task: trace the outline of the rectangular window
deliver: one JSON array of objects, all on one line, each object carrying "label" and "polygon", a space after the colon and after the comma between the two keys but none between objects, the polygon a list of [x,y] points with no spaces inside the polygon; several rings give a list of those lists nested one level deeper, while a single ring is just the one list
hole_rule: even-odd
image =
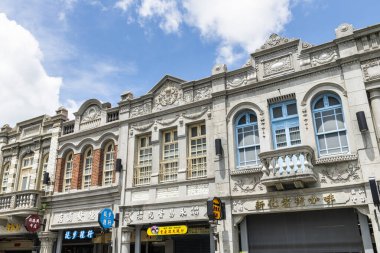
[{"label": "rectangular window", "polygon": [[206,127],[204,123],[202,124],[193,125],[189,127],[189,139],[188,162],[188,178],[190,179],[206,177],[207,175],[207,156],[206,133]]},{"label": "rectangular window", "polygon": [[297,109],[296,101],[292,100],[277,104],[271,105],[270,107],[272,126],[274,145],[275,148],[283,148],[301,144],[300,132],[299,127],[299,119]]},{"label": "rectangular window", "polygon": [[177,130],[169,130],[162,133],[162,159],[160,165],[160,182],[168,182],[177,180],[178,164],[178,143]]},{"label": "rectangular window", "polygon": [[134,180],[134,184],[138,186],[139,185],[143,185],[150,184],[151,175],[152,169],[152,151],[151,136],[149,135],[145,135],[147,136],[142,136],[137,139],[137,161],[135,167]]}]

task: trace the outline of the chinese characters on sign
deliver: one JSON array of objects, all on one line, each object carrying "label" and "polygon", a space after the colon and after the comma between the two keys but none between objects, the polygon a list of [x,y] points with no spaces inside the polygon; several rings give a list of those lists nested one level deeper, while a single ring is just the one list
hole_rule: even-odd
[{"label": "chinese characters on sign", "polygon": [[92,239],[95,237],[95,233],[94,230],[90,229],[91,230],[84,230],[76,231],[78,230],[70,231],[65,231],[64,238],[66,240],[84,239]]},{"label": "chinese characters on sign", "polygon": [[160,235],[160,236],[165,235],[169,235],[186,234],[188,230],[188,227],[185,225],[181,225],[179,226],[153,226],[149,228],[148,227],[147,233],[149,236],[153,236]]},{"label": "chinese characters on sign", "polygon": [[20,231],[21,227],[20,224],[18,224],[8,223],[6,226],[6,230],[9,232],[16,232]]},{"label": "chinese characters on sign", "polygon": [[105,208],[101,210],[98,215],[98,221],[100,225],[103,229],[107,229],[112,228],[112,226],[114,222],[114,215],[111,209],[107,208]]},{"label": "chinese characters on sign", "polygon": [[34,233],[35,232],[41,227],[41,219],[38,215],[32,214],[33,215],[29,215],[25,220],[25,224],[24,224],[27,231]]}]

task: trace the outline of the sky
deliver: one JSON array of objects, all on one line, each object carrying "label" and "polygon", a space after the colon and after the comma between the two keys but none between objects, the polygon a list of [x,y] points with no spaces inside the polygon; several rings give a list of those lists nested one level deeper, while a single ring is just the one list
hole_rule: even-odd
[{"label": "sky", "polygon": [[83,102],[92,97],[116,106],[122,92],[131,91],[136,98],[146,93],[167,74],[189,81],[208,77],[214,64],[225,63],[230,71],[239,68],[246,63],[251,53],[261,46],[272,32],[288,38],[299,38],[314,45],[325,43],[335,38],[335,30],[341,23],[350,23],[357,29],[380,23],[378,12],[380,5],[380,0],[185,0],[12,0],[0,0],[0,127],[6,124],[13,126],[18,122],[44,114],[54,115],[57,108],[63,106],[69,110],[70,118]]}]

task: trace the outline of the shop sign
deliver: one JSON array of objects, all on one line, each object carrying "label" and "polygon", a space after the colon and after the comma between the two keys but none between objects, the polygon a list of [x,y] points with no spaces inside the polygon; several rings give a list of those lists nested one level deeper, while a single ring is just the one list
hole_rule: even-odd
[{"label": "shop sign", "polygon": [[21,230],[21,225],[19,224],[8,223],[6,226],[7,233],[8,232],[17,232]]},{"label": "shop sign", "polygon": [[222,203],[221,199],[217,197],[215,197],[213,198],[208,200],[207,203],[207,215],[210,220],[220,220],[224,219],[224,203]]},{"label": "shop sign", "polygon": [[187,234],[209,234],[210,232],[209,228],[203,227],[189,227],[188,230]]},{"label": "shop sign", "polygon": [[30,215],[25,219],[25,223],[24,223],[26,230],[33,233],[37,231],[41,226],[41,219],[38,215],[34,214],[31,215]]},{"label": "shop sign", "polygon": [[155,236],[160,235],[158,236],[169,235],[173,235],[186,234],[188,229],[189,228],[185,225],[180,225],[178,226],[153,226],[149,228],[148,227],[147,234],[150,236]]},{"label": "shop sign", "polygon": [[98,220],[99,224],[103,229],[107,229],[112,228],[112,226],[114,222],[114,215],[111,209],[107,208],[105,208],[101,210],[98,215]]},{"label": "shop sign", "polygon": [[79,230],[69,231],[65,231],[64,238],[66,240],[84,239],[93,239],[95,236],[95,231],[92,229],[88,229],[90,230]]}]

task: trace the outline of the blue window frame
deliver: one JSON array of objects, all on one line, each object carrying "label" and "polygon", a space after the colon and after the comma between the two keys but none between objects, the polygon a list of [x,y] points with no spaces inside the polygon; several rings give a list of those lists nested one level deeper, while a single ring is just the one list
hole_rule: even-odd
[{"label": "blue window frame", "polygon": [[325,94],[320,96],[313,100],[312,106],[314,122],[315,133],[317,141],[318,151],[320,156],[332,155],[342,153],[347,153],[349,150],[347,138],[347,134],[341,102],[340,98],[338,96],[331,94]]},{"label": "blue window frame", "polygon": [[259,133],[258,128],[257,119],[256,115],[252,112],[242,112],[237,118],[235,124],[235,130],[237,153],[237,166],[240,167],[252,166],[260,164],[260,161],[258,155],[260,151]]},{"label": "blue window frame", "polygon": [[299,127],[299,119],[297,109],[297,105],[295,100],[292,100],[270,105],[270,110],[272,126],[272,137],[273,135],[274,148],[283,148],[301,144],[301,141]]}]

